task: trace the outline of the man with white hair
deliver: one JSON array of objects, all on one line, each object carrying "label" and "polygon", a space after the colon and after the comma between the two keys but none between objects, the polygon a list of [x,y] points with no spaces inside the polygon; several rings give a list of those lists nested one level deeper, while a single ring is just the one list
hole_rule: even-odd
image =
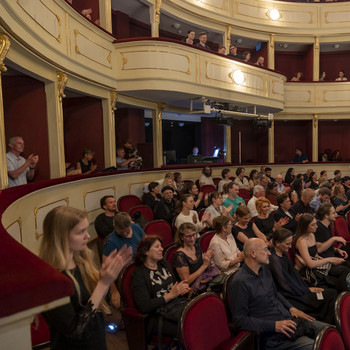
[{"label": "man with white hair", "polygon": [[303,326],[315,334],[327,324],[317,321],[312,317],[294,307],[278,292],[274,283],[272,275],[268,267],[270,252],[265,242],[259,238],[251,238],[244,245],[244,264],[234,276],[228,287],[228,291],[230,300],[231,312],[235,326],[240,330],[246,330],[259,333],[262,341],[262,348],[268,350],[272,349],[287,350],[309,350],[313,349],[314,340],[310,336],[300,335],[296,335],[297,325],[298,319],[306,320]]},{"label": "man with white hair", "polygon": [[[263,186],[259,185],[255,185],[253,189],[253,194],[252,198],[248,201],[247,206],[250,210],[251,214],[251,217],[254,217],[259,215],[257,211],[256,204],[257,199],[265,196],[265,191]],[[272,204],[270,206],[270,212],[274,211],[278,209],[278,207]]]},{"label": "man with white hair", "polygon": [[283,178],[280,174],[275,177],[275,181],[277,184],[277,190],[279,194],[285,193],[289,193],[290,192],[290,188],[289,187],[285,187],[283,183]]}]

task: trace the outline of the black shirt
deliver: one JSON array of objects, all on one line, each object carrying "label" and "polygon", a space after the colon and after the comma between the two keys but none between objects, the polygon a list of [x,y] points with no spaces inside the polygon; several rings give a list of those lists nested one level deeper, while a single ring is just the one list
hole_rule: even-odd
[{"label": "black shirt", "polygon": [[[321,221],[317,221],[317,229],[315,233],[315,237],[317,242],[323,243],[330,239],[332,236],[331,228],[330,226],[326,227]],[[334,248],[333,243],[328,249],[321,253],[318,254],[324,258],[331,257],[335,257]]]},{"label": "black shirt", "polygon": [[312,208],[311,208],[309,204],[305,205],[301,200],[299,200],[292,206],[291,211],[296,215],[300,213],[302,214],[307,213],[313,214],[314,212]]},{"label": "black shirt", "polygon": [[161,219],[167,221],[171,226],[172,224],[173,219],[176,215],[175,211],[175,207],[176,201],[174,198],[170,203],[165,201],[163,197],[156,205],[154,210],[156,219]]},{"label": "black shirt", "polygon": [[149,206],[153,211],[156,205],[161,199],[162,198],[161,195],[157,194],[158,195],[154,196],[150,193],[145,193],[143,197],[143,203],[148,206]]},{"label": "black shirt", "polygon": [[236,241],[237,246],[240,251],[243,251],[243,245],[244,245],[237,237],[239,233],[240,232],[241,232],[247,236],[249,238],[256,238],[256,236],[253,229],[253,225],[252,221],[249,221],[247,228],[243,229],[240,227],[236,225],[234,225],[232,229],[232,233]]},{"label": "black shirt", "polygon": [[94,225],[95,225],[95,229],[97,233],[100,238],[104,238],[109,234],[114,231],[113,221],[114,217],[115,216],[108,216],[104,214],[106,213],[102,213],[96,217]]}]

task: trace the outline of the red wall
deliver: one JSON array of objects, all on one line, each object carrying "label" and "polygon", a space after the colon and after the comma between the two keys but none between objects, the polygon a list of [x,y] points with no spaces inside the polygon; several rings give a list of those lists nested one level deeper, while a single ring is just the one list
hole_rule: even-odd
[{"label": "red wall", "polygon": [[345,51],[339,52],[320,52],[320,72],[326,71],[326,80],[333,81],[337,78],[340,70],[344,70],[347,77],[350,81],[350,70],[348,69],[349,65],[350,57],[350,51]]},{"label": "red wall", "polygon": [[264,163],[268,161],[268,129],[266,128],[258,129],[253,127],[253,121],[249,120],[234,120],[231,130],[232,154],[232,163],[239,163],[239,132],[241,132],[242,156],[242,163]]},{"label": "red wall", "polygon": [[340,151],[341,157],[343,161],[350,159],[349,136],[350,124],[350,120],[338,120],[336,123],[332,120],[320,120],[318,126],[319,153],[320,153],[329,148],[332,152],[337,149],[341,150]]},{"label": "red wall", "polygon": [[13,136],[22,136],[25,143],[25,149],[22,156],[26,158],[32,153],[39,155],[39,162],[36,168],[34,181],[46,179],[50,179],[47,118],[45,89],[44,83],[28,76],[7,76],[6,73],[2,75],[2,83],[5,123],[5,132],[6,140]]},{"label": "red wall", "polygon": [[64,129],[65,156],[66,162],[71,162],[71,166],[75,166],[77,161],[79,161],[82,157],[82,152],[84,148],[91,148],[95,153],[95,159],[98,166],[97,171],[105,169],[104,158],[104,145],[103,141],[104,137],[103,130],[103,116],[101,100],[93,97],[80,97],[78,98],[67,98],[63,99]]},{"label": "red wall", "polygon": [[[200,151],[201,155],[206,156],[212,156],[214,152],[214,148],[221,148],[223,151],[224,143],[224,125],[219,124],[213,121],[211,118],[203,117],[201,120],[201,144]],[[191,140],[184,140],[184,142],[191,142]]]},{"label": "red wall", "polygon": [[312,156],[312,121],[305,121],[300,120],[296,121],[274,121],[274,138],[275,144],[274,148],[275,154],[275,162],[290,162],[294,158],[295,154],[295,147],[301,147],[311,162]]}]

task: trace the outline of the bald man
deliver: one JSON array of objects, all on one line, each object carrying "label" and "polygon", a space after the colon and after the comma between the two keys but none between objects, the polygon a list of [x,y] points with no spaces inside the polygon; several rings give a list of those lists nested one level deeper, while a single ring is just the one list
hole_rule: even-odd
[{"label": "bald man", "polygon": [[301,199],[296,202],[292,207],[291,210],[294,214],[294,215],[307,213],[312,214],[314,214],[314,211],[310,205],[310,204],[313,199],[315,195],[315,191],[312,189],[308,188],[303,190],[302,194]]},{"label": "bald man", "polygon": [[312,338],[303,335],[291,340],[297,327],[294,317],[298,317],[307,320],[307,324],[316,333],[327,324],[315,320],[310,316],[292,306],[277,290],[273,281],[272,275],[267,266],[270,254],[265,242],[259,238],[251,238],[244,245],[244,249],[245,263],[233,278],[229,286],[229,293],[232,315],[235,326],[239,329],[260,333],[263,343],[263,349],[298,350],[312,350],[314,342]]}]

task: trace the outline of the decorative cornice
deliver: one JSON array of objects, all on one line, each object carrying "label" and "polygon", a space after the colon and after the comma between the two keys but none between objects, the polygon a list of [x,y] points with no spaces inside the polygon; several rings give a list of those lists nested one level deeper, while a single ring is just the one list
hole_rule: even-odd
[{"label": "decorative cornice", "polygon": [[6,72],[7,70],[4,63],[3,63],[9,50],[10,46],[10,42],[9,38],[5,35],[4,34],[0,34],[0,75],[1,73],[2,72]]}]

